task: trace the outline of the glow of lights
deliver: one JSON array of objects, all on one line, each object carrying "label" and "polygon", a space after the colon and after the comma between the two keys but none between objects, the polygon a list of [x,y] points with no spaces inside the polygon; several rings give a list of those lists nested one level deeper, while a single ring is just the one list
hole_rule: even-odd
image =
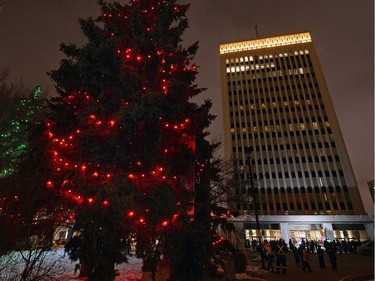
[{"label": "glow of lights", "polygon": [[313,42],[312,41],[310,33],[306,32],[307,33],[303,33],[281,36],[268,38],[252,40],[233,43],[225,44],[220,45],[220,54],[224,54],[252,50],[277,47],[297,44]]}]

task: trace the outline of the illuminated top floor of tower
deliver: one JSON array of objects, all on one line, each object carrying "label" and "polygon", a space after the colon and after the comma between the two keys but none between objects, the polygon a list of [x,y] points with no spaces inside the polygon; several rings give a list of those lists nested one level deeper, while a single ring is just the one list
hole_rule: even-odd
[{"label": "illuminated top floor of tower", "polygon": [[237,42],[233,43],[221,44],[220,47],[220,54],[224,54],[244,51],[248,51],[260,49],[279,47],[292,45],[310,42],[312,42],[311,38],[310,33],[306,32],[305,33],[301,33],[281,36],[259,39]]}]

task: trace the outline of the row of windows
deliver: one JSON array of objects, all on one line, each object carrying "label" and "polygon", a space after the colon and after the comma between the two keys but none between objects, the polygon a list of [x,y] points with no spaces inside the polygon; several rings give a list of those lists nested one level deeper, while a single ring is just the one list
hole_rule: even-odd
[{"label": "row of windows", "polygon": [[[249,65],[257,64],[261,64],[265,63],[274,62],[278,64],[286,65],[295,67],[300,65],[297,63],[301,61],[306,61],[311,64],[311,59],[308,50],[301,50],[299,51],[292,51],[281,53],[276,53],[272,54],[248,56],[232,59],[226,59],[226,66],[234,65],[238,65],[251,64]],[[283,61],[285,57],[285,62]]]},{"label": "row of windows", "polygon": [[[278,120],[272,121],[274,120],[265,120],[261,122],[256,123],[256,122],[251,123],[249,122],[246,123],[247,126],[257,126],[257,125],[261,126],[276,125],[284,124],[292,125],[292,120],[294,124],[298,125],[298,123],[310,122],[310,118],[307,116],[303,116],[305,117],[295,118],[290,118]],[[325,122],[326,127],[330,127],[329,123],[327,123],[328,121],[328,117],[324,115],[325,116],[311,117],[311,122],[313,123],[318,121],[319,122]],[[242,122],[240,126],[245,127],[245,122]],[[232,127],[234,126],[232,122]]]},{"label": "row of windows", "polygon": [[[270,84],[267,88],[270,92],[274,92],[275,90],[276,92],[283,91],[287,90],[286,91],[305,88],[303,89],[311,89],[314,87],[319,89],[318,84],[316,81],[313,83],[311,82],[307,83],[303,82],[302,85],[298,80],[292,82],[294,83],[290,85],[288,84],[284,87],[282,84],[279,88],[279,85],[275,85],[274,88],[272,84]],[[228,89],[232,90],[232,91],[236,89],[235,85],[240,85],[242,84],[244,88],[247,86],[252,84],[252,82],[249,78],[249,80],[240,80],[234,79],[236,80],[228,81],[227,83]],[[273,80],[276,81],[278,80],[277,77],[274,77]],[[258,88],[259,93],[260,91],[263,88],[259,87]],[[263,78],[264,82],[268,81],[267,80],[267,79]],[[269,79],[271,82],[272,80],[273,79]],[[232,85],[233,89],[231,87]],[[284,80],[279,80],[282,81]]]},{"label": "row of windows", "polygon": [[289,61],[278,60],[274,60],[262,62],[248,63],[236,63],[226,64],[226,69],[227,73],[244,72],[248,72],[263,71],[267,69],[286,70],[298,70],[298,72],[302,74],[304,69],[312,68],[312,63],[310,59],[295,63],[294,60],[291,64]]},{"label": "row of windows", "polygon": [[[324,204],[323,203],[319,203],[316,205],[313,201],[311,204],[311,209],[314,210],[338,210],[338,204],[337,202],[333,202],[332,207],[328,202]],[[290,210],[306,210],[310,209],[307,203],[303,204],[304,209],[302,209],[302,205],[301,203],[297,203],[295,207],[294,203],[289,203]],[[281,204],[279,203],[273,204],[271,203],[269,204],[270,210],[281,210],[281,206],[284,210],[288,210],[288,205],[285,203]],[[240,211],[242,206],[242,210],[254,210],[254,205],[252,204],[243,204],[237,203],[237,207]],[[345,203],[341,202],[340,205],[341,209],[345,210],[345,209],[353,210],[353,206],[351,202],[348,202],[347,207],[348,208],[346,208]],[[258,205],[258,210],[262,205],[263,210],[267,210],[267,205],[265,202],[264,204]]]},{"label": "row of windows", "polygon": [[[275,109],[280,108],[284,108],[286,109],[291,108],[292,110],[297,107],[297,111],[302,105],[305,112],[307,108],[312,109],[312,104],[311,100],[308,100],[301,102],[297,100],[291,102],[285,101],[287,100],[281,101],[281,97],[279,102],[275,102],[277,101],[270,103],[250,103],[249,107],[248,108],[244,107],[241,102],[237,109],[240,111],[244,111],[245,109],[247,113],[250,112],[246,109],[249,109],[253,111],[258,109],[265,110],[269,108],[273,108]],[[230,101],[229,100],[229,104],[230,106],[237,105],[239,103],[235,100],[234,102]],[[322,109],[324,109],[324,105],[320,99],[320,103],[322,104]]]},{"label": "row of windows", "polygon": [[[285,137],[292,136],[290,137],[297,136],[304,136],[308,135],[310,136],[317,135],[317,133],[315,133],[311,130],[303,130],[302,132],[298,131],[294,132],[293,131],[285,132],[264,132],[266,133],[260,132],[262,133],[254,132],[254,140],[259,138],[262,139],[265,137],[270,137],[268,136],[277,137]],[[329,135],[333,133],[332,132],[330,128],[328,128],[327,131],[323,129],[320,130],[320,134],[324,136],[327,132]],[[253,136],[252,134],[242,134],[243,139],[244,139],[248,138],[247,137],[252,140]],[[232,136],[232,140],[236,140],[236,136],[233,132]],[[241,135],[237,135],[237,139],[241,139]]]},{"label": "row of windows", "polygon": [[[310,76],[310,70],[305,63],[303,67],[295,68],[291,68],[283,66],[283,67],[276,69],[273,64],[269,65],[259,65],[243,66],[245,65],[227,67],[226,70],[228,80],[237,80],[243,78],[244,76],[249,79],[250,78],[254,83],[256,79],[260,80],[263,79],[264,83],[268,79],[269,82],[273,81],[277,81],[279,78],[287,80],[290,76],[294,76],[298,75],[302,78],[304,77],[308,78],[312,77],[316,77],[313,71]],[[312,69],[312,64],[308,66]],[[232,79],[229,77],[232,76]]]},{"label": "row of windows", "polygon": [[[309,156],[309,157],[294,157],[284,158],[286,157],[280,158],[274,158],[276,159],[270,158],[269,160],[265,158],[263,160],[261,159],[256,160],[257,165],[266,164],[282,164],[293,163],[293,159],[296,164],[303,163],[318,163],[319,161],[323,163],[329,162],[331,163],[335,161],[336,162],[340,162],[340,160],[339,156],[335,155],[336,156],[323,156],[319,157],[317,156],[313,157]],[[241,159],[239,162],[243,162]],[[233,162],[236,164],[237,161]],[[242,165],[242,163],[239,164]]]},{"label": "row of windows", "polygon": [[[327,187],[324,186],[320,187],[317,186],[313,187],[310,186],[306,187],[299,187],[301,188],[295,187],[293,189],[296,194],[298,194],[299,189],[302,193],[306,193],[306,189],[308,193],[312,193],[314,189],[315,193],[327,193]],[[287,186],[286,190],[284,187],[278,188],[280,189],[276,188],[273,189],[269,187],[267,188],[263,188],[263,187],[259,189],[262,194],[265,194],[267,190],[268,195],[273,193],[278,194],[279,192],[283,194],[286,192],[290,194],[292,193],[292,188]],[[334,187],[332,186],[328,186],[328,190],[331,194],[335,191],[338,193],[343,192],[341,191],[348,193],[348,187],[346,186],[341,187],[339,186]]]},{"label": "row of windows", "polygon": [[[238,93],[239,96],[242,97],[242,91],[245,95],[250,94],[250,100],[248,100],[245,96],[244,100],[246,105],[250,103],[251,105],[252,103],[259,104],[268,103],[272,102],[273,103],[277,101],[280,102],[288,102],[288,101],[292,103],[294,102],[296,106],[302,104],[305,99],[308,105],[312,103],[310,99],[306,99],[307,96],[303,94],[297,95],[299,94],[293,94],[289,92],[280,92],[280,96],[274,97],[273,95],[272,97],[266,92],[264,97],[261,97],[260,100],[256,97],[256,94],[258,94],[258,90],[255,88],[253,92],[251,89],[248,92],[245,88],[244,91],[240,90],[236,91],[229,91],[228,94],[230,98],[233,95],[236,99]],[[311,93],[311,99],[315,101],[316,97],[315,93]],[[322,97],[320,93],[320,92],[317,92],[317,96],[320,100]],[[263,92],[262,88],[259,88],[259,94],[263,94]],[[239,103],[239,104],[243,106],[243,103],[241,99]],[[255,97],[255,99],[252,98]]]},{"label": "row of windows", "polygon": [[[313,187],[310,186],[306,187],[294,187],[293,189],[290,187],[285,188],[283,187],[277,188],[273,188],[269,187],[267,188],[261,187],[260,189],[256,188],[254,190],[255,194],[259,194],[259,189],[261,194],[265,194],[267,190],[267,194],[276,194],[280,193],[285,194],[286,192],[290,194],[291,194],[293,190],[295,194],[298,194],[300,190],[303,194],[307,192],[312,194],[313,190],[317,193],[327,193],[327,187],[325,186],[319,187],[317,186]],[[335,190],[338,193],[344,192],[347,193],[349,192],[347,186],[339,187],[341,186],[332,187],[334,186],[328,186],[328,191],[333,194]],[[247,191],[245,187],[242,191],[242,194],[246,194],[246,193],[250,194],[250,189],[247,189]],[[237,189],[235,194],[239,195],[240,194],[239,189]]]},{"label": "row of windows", "polygon": [[[248,127],[246,127],[244,122],[241,123],[241,127],[239,123],[236,123],[236,128],[241,130],[242,133],[252,132],[255,133],[262,130],[262,131],[267,133],[272,132],[285,132],[302,131],[310,129],[317,130],[319,130],[319,124],[322,128],[326,127],[326,128],[329,132],[330,128],[330,123],[328,122],[323,123],[325,124],[320,124],[318,122],[314,122],[305,124],[306,123],[300,123],[292,124],[292,123],[280,125],[266,125],[267,122],[259,122],[253,121],[251,125],[250,122],[247,122]],[[231,133],[235,135],[236,131],[235,128],[231,127]],[[235,124],[231,124],[232,126]]]},{"label": "row of windows", "polygon": [[249,148],[250,152],[257,151],[261,151],[272,150],[272,148],[275,150],[288,150],[292,149],[296,151],[297,147],[300,149],[306,148],[308,149],[311,148],[323,148],[323,146],[326,148],[332,147],[336,147],[336,146],[335,142],[331,141],[333,142],[327,142],[321,143],[323,142],[311,143],[312,144],[307,143],[303,143],[295,144],[296,143],[291,144],[287,143],[288,144],[270,145],[262,145],[260,146],[258,145],[254,147],[252,146]]},{"label": "row of windows", "polygon": [[301,57],[305,56],[308,58],[310,57],[309,52],[310,51],[306,49],[304,50],[294,51],[290,50],[289,52],[268,54],[260,55],[248,56],[232,59],[226,59],[226,63],[227,65],[235,63],[252,62],[258,63],[259,62],[266,62],[273,61],[274,57],[276,59],[279,57],[286,57],[291,56],[289,57],[297,56],[301,56]]},{"label": "row of windows", "polygon": [[[287,178],[302,178],[303,174],[307,178],[309,178],[311,172],[311,176],[314,178],[318,175],[319,177],[323,177],[323,171],[318,171],[317,174],[314,170],[309,173],[308,171],[303,171],[305,172],[300,171],[296,172],[292,171],[293,172],[284,172],[284,177]],[[264,175],[266,179],[273,179],[282,178],[283,174],[282,172],[271,172],[273,173],[266,172]],[[324,173],[326,177],[330,177],[332,175],[333,177],[337,177],[337,173],[334,169],[331,173],[328,171],[324,171]],[[339,176],[343,177],[344,175],[343,170],[338,170]]]},{"label": "row of windows", "polygon": [[[306,112],[308,108],[310,111],[314,108],[316,109],[314,110],[319,110],[319,106],[318,104],[314,105],[310,104],[308,106],[304,105],[302,107],[298,106],[294,107],[294,106],[289,107],[289,103],[288,105],[286,101],[285,103],[284,101],[283,106],[277,106],[277,104],[273,105],[272,105],[274,113],[283,112],[279,109],[282,109],[286,112]],[[261,112],[264,113],[268,112],[269,114],[273,113],[271,108],[267,108],[266,104],[264,104],[260,105],[261,109],[257,109],[255,105],[251,103],[250,107],[251,111],[250,111],[254,116],[255,112],[256,112],[259,116]],[[234,103],[235,107],[237,105],[237,101],[233,102],[229,100],[229,106],[232,107]],[[320,105],[320,109],[324,110],[325,108],[324,104],[322,102]],[[249,111],[247,109],[246,111],[246,115],[249,115]],[[231,113],[233,110],[231,107],[230,109]],[[241,111],[241,107],[240,105],[240,109]],[[233,117],[233,112],[232,115]]]}]

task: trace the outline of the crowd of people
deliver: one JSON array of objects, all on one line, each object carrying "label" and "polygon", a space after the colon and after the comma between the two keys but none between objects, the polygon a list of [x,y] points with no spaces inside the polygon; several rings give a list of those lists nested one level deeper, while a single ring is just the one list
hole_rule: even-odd
[{"label": "crowd of people", "polygon": [[296,246],[290,239],[288,244],[282,239],[274,240],[270,240],[265,239],[261,245],[255,238],[251,243],[251,247],[259,252],[264,262],[265,260],[265,269],[271,272],[286,274],[287,270],[286,257],[286,253],[292,253],[296,265],[301,267],[302,271],[307,271],[311,272],[312,270],[310,263],[313,256],[317,256],[320,269],[326,269],[325,257],[327,257],[331,267],[334,271],[338,269],[336,254],[356,254],[358,247],[362,244],[359,240],[355,241],[355,240],[348,241],[336,239],[332,241],[325,240],[322,244],[312,240],[302,239],[300,243]]}]

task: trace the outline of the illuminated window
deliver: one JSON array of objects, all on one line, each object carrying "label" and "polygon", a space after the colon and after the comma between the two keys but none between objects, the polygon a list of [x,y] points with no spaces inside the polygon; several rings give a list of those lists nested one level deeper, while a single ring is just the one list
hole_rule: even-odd
[{"label": "illuminated window", "polygon": [[266,106],[263,102],[262,105],[262,109],[266,109]]},{"label": "illuminated window", "polygon": [[265,126],[264,129],[266,132],[269,132],[269,130],[268,126]]},{"label": "illuminated window", "polygon": [[305,130],[305,125],[306,124],[302,123],[301,122],[300,127],[302,130]]},{"label": "illuminated window", "polygon": [[295,104],[297,106],[301,105],[300,104],[299,101],[295,101],[294,105]]},{"label": "illuminated window", "polygon": [[305,54],[309,54],[309,52],[306,48],[305,53]]},{"label": "illuminated window", "polygon": [[235,129],[234,128],[230,128],[232,129],[230,130],[232,134],[235,133]]},{"label": "illuminated window", "polygon": [[272,105],[275,109],[277,106],[276,102],[272,102]]},{"label": "illuminated window", "polygon": [[255,125],[253,128],[253,132],[257,132],[257,127]]},{"label": "illuminated window", "polygon": [[325,125],[328,129],[330,127],[330,123],[327,121],[326,123],[325,121]]},{"label": "illuminated window", "polygon": [[250,108],[253,110],[255,110],[255,106],[252,104],[251,103]]},{"label": "illuminated window", "polygon": [[317,122],[313,122],[312,125],[315,130],[318,130],[318,123]]},{"label": "illuminated window", "polygon": [[286,108],[288,106],[288,102],[286,101],[285,100],[283,104]]},{"label": "illuminated window", "polygon": [[311,100],[306,100],[306,103],[309,105],[311,105]]},{"label": "illuminated window", "polygon": [[247,132],[247,129],[246,128],[242,128],[242,132],[245,133]]},{"label": "illuminated window", "polygon": [[243,105],[240,105],[239,109],[240,107],[240,110],[244,110],[244,109]]}]

